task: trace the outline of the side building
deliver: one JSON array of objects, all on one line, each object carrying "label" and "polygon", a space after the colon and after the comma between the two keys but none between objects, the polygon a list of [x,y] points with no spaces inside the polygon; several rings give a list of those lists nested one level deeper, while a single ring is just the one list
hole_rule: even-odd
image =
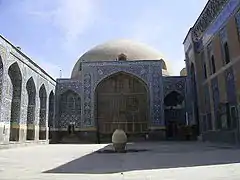
[{"label": "side building", "polygon": [[188,117],[193,119],[198,125],[201,136],[203,140],[234,143],[239,142],[239,118],[238,113],[240,98],[240,41],[239,37],[240,33],[240,11],[239,13],[240,4],[240,0],[209,0],[193,27],[189,31],[184,41],[184,45],[187,73],[188,75],[187,82],[190,89],[189,96],[191,96],[191,102],[189,102]]},{"label": "side building", "polygon": [[48,126],[53,122],[54,114],[54,97],[56,81],[22,52],[20,48],[14,46],[7,40],[0,35],[0,113],[0,145],[7,144],[19,144],[27,142],[31,143],[44,142],[48,142],[48,133],[49,129]]}]

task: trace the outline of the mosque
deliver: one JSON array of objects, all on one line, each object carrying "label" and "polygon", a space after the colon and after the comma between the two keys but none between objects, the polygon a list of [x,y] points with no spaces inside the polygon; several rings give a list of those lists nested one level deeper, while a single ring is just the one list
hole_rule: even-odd
[{"label": "mosque", "polygon": [[23,143],[69,143],[73,142],[94,143],[109,142],[114,129],[120,128],[126,131],[129,141],[148,140],[168,140],[199,139],[205,141],[240,143],[240,70],[240,0],[209,0],[195,23],[189,30],[183,42],[186,67],[180,72],[180,76],[172,76],[169,63],[158,51],[144,44],[124,39],[109,41],[94,47],[82,55],[77,61],[72,71],[71,77],[66,79],[61,78],[56,80],[49,75],[20,49],[4,38],[0,35],[0,144]]},{"label": "mosque", "polygon": [[[168,69],[168,63],[161,55],[158,51],[143,44],[129,40],[120,39],[101,44],[89,50],[79,58],[74,67],[70,79],[57,79],[56,88],[56,106],[55,110],[56,114],[51,133],[54,140],[59,141],[73,137],[73,133],[78,139],[95,141],[99,141],[109,139],[116,128],[122,128],[130,137],[139,138],[147,134],[150,138],[157,139],[164,139],[168,136],[176,136],[177,126],[186,124],[185,112],[186,76],[170,76]],[[166,129],[169,130],[167,135]]]},{"label": "mosque", "polygon": [[93,143],[108,142],[114,130],[118,128],[123,129],[131,140],[142,140],[147,137],[151,140],[182,139],[185,135],[180,131],[185,127],[192,127],[198,124],[187,113],[188,86],[185,69],[183,69],[180,76],[171,76],[169,69],[169,63],[158,51],[141,43],[123,39],[110,41],[94,47],[82,55],[77,61],[74,67],[70,78],[60,78],[55,80],[21,51],[20,47],[16,47],[3,37],[1,37],[0,45],[1,61],[0,81],[1,83],[1,110],[0,133],[0,143],[5,144],[13,142],[23,143],[24,142],[50,142],[54,143],[75,142],[88,142]]}]

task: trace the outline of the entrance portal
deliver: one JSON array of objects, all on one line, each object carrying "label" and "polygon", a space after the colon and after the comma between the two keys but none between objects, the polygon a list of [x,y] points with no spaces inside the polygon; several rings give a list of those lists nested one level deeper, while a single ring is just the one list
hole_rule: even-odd
[{"label": "entrance portal", "polygon": [[96,96],[96,115],[98,130],[98,134],[101,138],[105,135],[109,137],[117,128],[123,129],[128,135],[138,135],[143,134],[147,131],[148,125],[148,97],[147,88],[144,82],[132,75],[121,72],[113,75],[107,78],[100,83],[97,87],[95,92]]},{"label": "entrance portal", "polygon": [[185,126],[184,102],[184,98],[182,95],[175,91],[173,91],[167,95],[164,100],[165,110],[165,122],[167,129],[166,135],[168,139],[180,139],[181,137],[181,128],[184,124]]}]

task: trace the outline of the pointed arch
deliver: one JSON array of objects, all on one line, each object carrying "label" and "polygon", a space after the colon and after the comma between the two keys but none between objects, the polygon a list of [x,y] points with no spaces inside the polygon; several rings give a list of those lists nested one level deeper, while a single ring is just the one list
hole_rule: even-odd
[{"label": "pointed arch", "polygon": [[10,128],[10,141],[19,141],[19,132],[20,118],[21,102],[22,84],[22,75],[21,71],[17,62],[15,62],[9,67],[8,72],[9,77],[10,77],[13,89],[12,90],[12,98],[11,109]]},{"label": "pointed arch", "polygon": [[118,71],[112,72],[106,75],[105,75],[96,81],[95,85],[94,83],[93,91],[96,92],[96,89],[100,83],[109,78],[117,74],[125,74],[133,77],[140,80],[143,84],[144,82],[144,85],[147,89],[149,93],[148,85],[148,81],[140,76],[140,75],[134,72],[124,71],[126,70],[122,70]]},{"label": "pointed arch", "polygon": [[39,121],[39,140],[46,140],[46,117],[47,95],[45,85],[43,84],[40,88],[39,92],[40,104]]},{"label": "pointed arch", "polygon": [[72,90],[69,89],[60,95],[60,97],[59,110],[58,115],[59,113],[59,119],[58,123],[63,127],[68,129],[68,133],[63,136],[63,142],[65,137],[67,138],[71,138],[74,137],[69,135],[75,135],[75,126],[77,126],[79,127],[81,120],[81,99],[80,95]]},{"label": "pointed arch", "polygon": [[97,138],[100,143],[100,137],[107,137],[112,134],[115,129],[119,128],[123,129],[126,133],[131,134],[134,136],[138,134],[145,133],[148,127],[149,117],[149,92],[147,84],[143,80],[132,74],[121,71],[113,74],[105,78],[97,84],[95,91],[95,117],[97,129]]},{"label": "pointed arch", "polygon": [[180,92],[174,91],[172,91],[166,95],[164,99],[164,105],[168,107],[170,106],[171,107],[175,106],[180,105],[182,104],[184,100],[184,96],[179,93]]},{"label": "pointed arch", "polygon": [[26,86],[28,97],[27,115],[27,140],[34,140],[35,138],[35,118],[36,100],[36,87],[33,79],[32,77],[27,81]]},{"label": "pointed arch", "polygon": [[173,90],[165,96],[164,100],[164,104],[165,108],[164,111],[166,130],[166,134],[167,138],[173,139],[177,139],[180,138],[181,135],[179,133],[179,126],[184,125],[185,125],[184,100],[184,95],[175,90]]},{"label": "pointed arch", "polygon": [[51,91],[49,97],[49,105],[48,112],[49,110],[48,114],[48,118],[49,134],[49,139],[52,139],[52,129],[54,125],[53,123],[54,119],[54,97],[55,99],[53,91]]}]

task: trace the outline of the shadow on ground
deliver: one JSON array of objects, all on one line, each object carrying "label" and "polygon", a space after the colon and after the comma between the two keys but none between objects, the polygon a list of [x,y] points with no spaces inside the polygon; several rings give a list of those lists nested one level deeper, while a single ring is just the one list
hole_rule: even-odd
[{"label": "shadow on ground", "polygon": [[[182,144],[176,145],[169,143],[171,144],[165,144],[154,146],[146,144],[137,145],[133,144],[128,146],[129,149],[136,150],[142,149],[144,151],[117,154],[115,153],[99,153],[99,151],[94,152],[85,156],[79,158],[60,166],[43,173],[66,173],[97,174],[114,173],[131,171],[136,170],[140,170],[163,169],[168,168],[189,167],[200,166],[225,164],[236,163],[240,163],[240,150],[231,148],[223,148],[211,146],[202,146],[191,144]],[[101,151],[109,152],[112,147],[109,145],[99,150]]]}]

